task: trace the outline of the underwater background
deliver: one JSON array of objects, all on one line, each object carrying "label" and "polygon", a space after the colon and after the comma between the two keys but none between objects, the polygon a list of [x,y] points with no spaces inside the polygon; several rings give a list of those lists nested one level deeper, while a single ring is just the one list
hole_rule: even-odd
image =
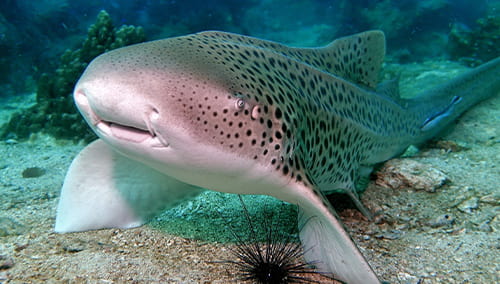
[{"label": "underwater background", "polygon": [[[74,85],[89,62],[101,53],[130,44],[208,30],[222,30],[276,41],[294,46],[322,46],[340,37],[371,29],[383,29],[387,40],[387,54],[380,80],[399,76],[401,94],[409,97],[500,55],[500,1],[471,0],[406,0],[356,1],[290,0],[120,1],[2,0],[0,4],[0,283],[58,283],[66,281],[161,283],[236,283],[238,278],[236,269],[223,261],[234,259],[229,248],[235,245],[235,238],[228,226],[243,236],[248,235],[248,224],[237,196],[208,192],[159,216],[143,227],[130,230],[107,230],[61,235],[53,233],[55,210],[64,176],[71,161],[86,144],[96,138],[74,106],[71,95]],[[439,189],[391,188],[374,177],[363,196],[363,202],[380,213],[376,223],[368,222],[351,206],[332,200],[348,229],[378,274],[393,283],[500,283],[500,192],[498,188],[500,177],[500,100],[498,96],[481,104],[466,114],[446,133],[402,159],[391,161],[401,167],[443,173],[448,181]],[[296,208],[270,198],[247,196],[245,200],[251,216],[259,225],[266,219],[272,218],[274,230],[296,236]]]}]

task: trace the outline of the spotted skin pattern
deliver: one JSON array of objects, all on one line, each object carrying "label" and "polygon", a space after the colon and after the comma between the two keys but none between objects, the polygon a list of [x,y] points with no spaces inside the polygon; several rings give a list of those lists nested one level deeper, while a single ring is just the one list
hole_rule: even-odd
[{"label": "spotted skin pattern", "polygon": [[[144,55],[138,64],[154,66],[158,62],[165,64],[165,59],[156,60],[159,52],[174,53],[179,62],[168,62],[170,69],[179,66],[178,73],[183,74],[184,83],[174,82],[168,85],[176,86],[170,95],[178,102],[177,111],[191,124],[185,128],[198,130],[196,137],[208,143],[272,167],[277,171],[293,180],[323,191],[338,189],[353,190],[360,164],[379,162],[369,157],[381,156],[394,146],[393,139],[410,141],[416,133],[417,125],[408,125],[405,120],[392,120],[393,117],[408,115],[402,107],[373,92],[377,84],[378,74],[385,50],[383,33],[372,31],[337,40],[325,47],[316,49],[292,48],[273,42],[222,32],[206,32],[150,43],[142,49]],[[230,92],[225,95],[198,95],[205,93],[209,82],[216,82]],[[192,68],[196,70],[196,74],[204,73],[204,80],[197,80]],[[115,64],[119,66],[123,58],[118,52]],[[198,83],[189,84],[190,78]]]}]

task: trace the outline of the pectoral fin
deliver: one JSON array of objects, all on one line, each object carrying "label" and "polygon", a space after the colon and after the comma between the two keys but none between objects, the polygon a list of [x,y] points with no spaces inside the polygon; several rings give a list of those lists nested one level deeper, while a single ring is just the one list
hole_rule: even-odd
[{"label": "pectoral fin", "polygon": [[350,284],[365,284],[380,283],[375,273],[341,224],[332,208],[324,197],[320,195],[307,194],[307,198],[298,204],[300,209],[299,220],[300,238],[304,247],[306,261],[314,263],[319,272],[332,273],[334,278],[339,279]]},{"label": "pectoral fin", "polygon": [[101,140],[96,140],[81,151],[72,163],[65,178],[57,211],[55,231],[61,233],[106,228],[127,228],[139,226],[158,213],[196,195],[201,192],[200,188],[183,183],[159,172],[143,164],[130,159],[112,150]]}]

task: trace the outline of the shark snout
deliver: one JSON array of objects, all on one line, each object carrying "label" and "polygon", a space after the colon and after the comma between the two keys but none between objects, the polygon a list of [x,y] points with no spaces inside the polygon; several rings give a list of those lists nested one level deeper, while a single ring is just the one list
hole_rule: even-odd
[{"label": "shark snout", "polygon": [[78,108],[86,120],[102,139],[117,139],[135,143],[151,142],[151,146],[156,147],[165,147],[169,145],[166,139],[156,129],[156,125],[161,118],[158,110],[154,107],[149,105],[145,106],[138,104],[135,106],[135,110],[129,111],[130,103],[123,102],[114,104],[113,99],[108,101],[104,95],[97,95],[87,88],[76,86],[74,93],[74,100]]},{"label": "shark snout", "polygon": [[82,89],[75,89],[73,96],[76,105],[79,110],[90,125],[95,125],[99,120],[98,118],[92,110],[87,96],[84,90]]},{"label": "shark snout", "polygon": [[144,114],[150,112],[151,108],[136,97],[127,93],[128,90],[118,87],[110,81],[90,80],[81,80],[74,89],[74,99],[77,106],[87,120],[93,124],[101,120],[143,130],[147,130],[148,123],[144,120],[148,118]]}]

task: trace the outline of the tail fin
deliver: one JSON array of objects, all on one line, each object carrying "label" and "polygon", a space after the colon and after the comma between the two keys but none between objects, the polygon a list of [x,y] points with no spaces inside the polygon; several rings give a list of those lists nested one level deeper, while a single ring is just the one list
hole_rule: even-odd
[{"label": "tail fin", "polygon": [[337,218],[333,209],[328,202],[323,196],[316,194],[309,199],[298,204],[301,210],[299,217],[300,238],[305,249],[305,257],[308,262],[314,262],[320,272],[332,273],[335,278],[350,284],[362,283],[363,284],[380,283],[375,273],[356,246]]},{"label": "tail fin", "polygon": [[420,139],[424,141],[435,135],[464,112],[480,101],[499,94],[500,88],[500,57],[497,58],[474,69],[468,71],[450,81],[437,86],[429,90],[414,98],[406,100],[409,112],[414,113],[421,122],[422,137]]}]

